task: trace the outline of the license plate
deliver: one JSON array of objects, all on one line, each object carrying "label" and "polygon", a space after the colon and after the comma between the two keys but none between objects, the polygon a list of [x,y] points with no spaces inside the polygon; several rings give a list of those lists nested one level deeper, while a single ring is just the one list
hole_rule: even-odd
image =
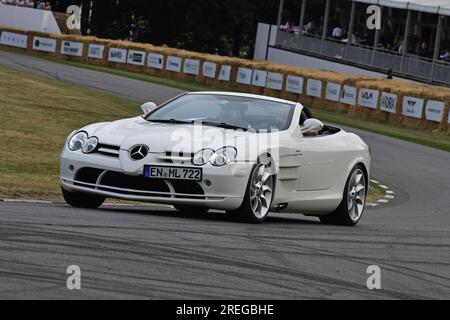
[{"label": "license plate", "polygon": [[144,177],[148,178],[169,179],[181,180],[202,181],[202,168],[171,167],[157,166],[148,165],[144,165]]}]

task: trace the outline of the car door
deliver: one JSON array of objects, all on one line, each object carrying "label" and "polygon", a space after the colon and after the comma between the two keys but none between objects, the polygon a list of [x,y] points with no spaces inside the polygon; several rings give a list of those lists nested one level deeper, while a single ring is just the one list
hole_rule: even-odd
[{"label": "car door", "polygon": [[332,136],[304,136],[300,143],[299,148],[302,154],[302,168],[300,175],[299,183],[297,187],[297,191],[309,191],[326,190],[332,188],[340,175],[338,160],[338,154],[345,149]]}]

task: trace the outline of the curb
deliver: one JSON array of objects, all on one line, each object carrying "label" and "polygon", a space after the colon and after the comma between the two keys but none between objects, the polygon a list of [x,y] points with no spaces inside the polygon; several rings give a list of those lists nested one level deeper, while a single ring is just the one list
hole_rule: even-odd
[{"label": "curb", "polygon": [[373,203],[366,203],[366,206],[371,207],[376,207],[380,205],[385,205],[389,203],[391,201],[395,199],[395,192],[391,190],[388,186],[382,184],[378,181],[373,179],[369,181],[371,182],[378,185],[381,188],[385,190],[385,193],[383,198]]}]

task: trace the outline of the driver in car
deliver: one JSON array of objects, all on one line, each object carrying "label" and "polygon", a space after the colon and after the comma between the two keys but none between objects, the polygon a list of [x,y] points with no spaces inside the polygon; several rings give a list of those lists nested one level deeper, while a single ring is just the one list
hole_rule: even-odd
[{"label": "driver in car", "polygon": [[221,107],[221,111],[218,117],[219,121],[232,125],[237,126],[248,129],[252,126],[244,120],[248,109],[247,105],[243,103],[229,101]]}]

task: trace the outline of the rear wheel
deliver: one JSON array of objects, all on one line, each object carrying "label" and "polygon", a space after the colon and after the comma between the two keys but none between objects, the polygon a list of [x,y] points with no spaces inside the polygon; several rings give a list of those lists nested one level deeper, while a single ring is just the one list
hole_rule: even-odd
[{"label": "rear wheel", "polygon": [[327,224],[350,226],[355,226],[360,220],[364,210],[367,191],[367,182],[362,166],[359,165],[354,168],[350,174],[346,184],[343,199],[340,205],[335,211],[328,215],[319,217],[322,223]]},{"label": "rear wheel", "polygon": [[241,220],[254,223],[259,223],[263,221],[267,218],[272,201],[274,185],[274,177],[271,171],[270,165],[267,163],[258,163],[254,168],[250,176],[243,202],[239,209],[230,212],[232,215]]},{"label": "rear wheel", "polygon": [[196,206],[185,205],[178,204],[172,206],[177,210],[181,212],[190,213],[206,213],[210,210],[208,208]]},{"label": "rear wheel", "polygon": [[64,199],[66,203],[74,207],[81,208],[96,209],[100,207],[105,201],[105,197],[85,193],[75,192],[71,192],[66,190],[62,187],[62,192]]}]

